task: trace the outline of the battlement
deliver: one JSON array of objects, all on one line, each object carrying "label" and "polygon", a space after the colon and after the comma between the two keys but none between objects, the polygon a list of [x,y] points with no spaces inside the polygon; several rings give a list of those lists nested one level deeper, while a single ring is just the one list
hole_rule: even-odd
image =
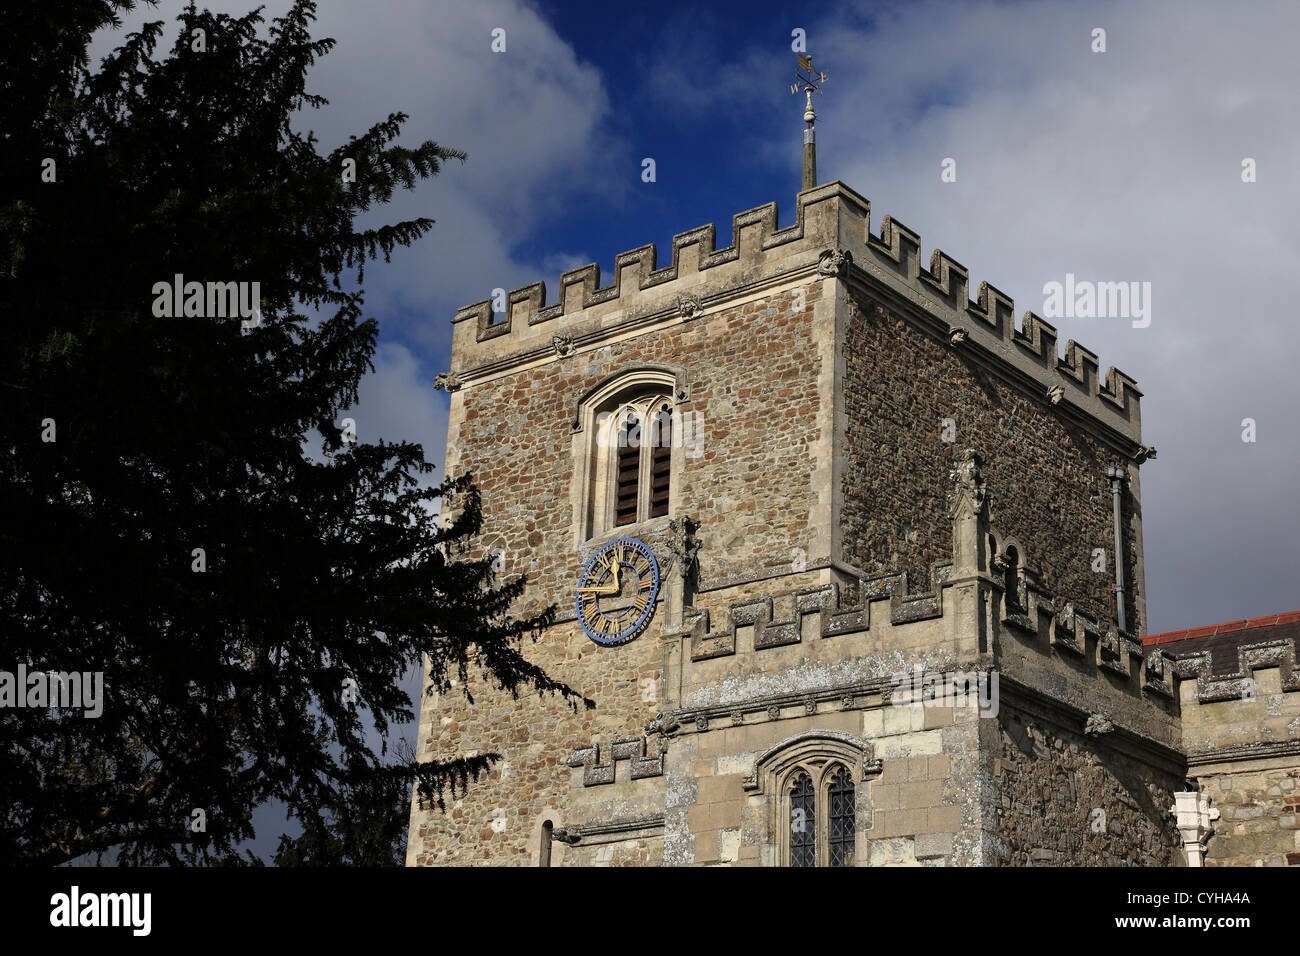
[{"label": "battlement", "polygon": [[871,629],[870,602],[888,600],[890,624],[895,626],[944,616],[943,592],[953,565],[944,563],[931,569],[932,590],[918,594],[910,594],[906,572],[871,577],[855,576],[851,584],[856,599],[846,601],[840,585],[834,582],[800,589],[793,594],[793,615],[789,620],[775,621],[772,596],[752,598],[729,603],[722,630],[712,631],[710,612],[706,609],[689,611],[683,630],[690,640],[690,659],[695,662],[733,655],[744,649],[738,646],[737,628],[754,627],[752,646],[754,651],[803,643],[803,617],[818,615],[817,635],[822,638],[866,632]]},{"label": "battlement", "polygon": [[888,214],[881,220],[879,236],[871,234],[869,201],[838,181],[799,194],[794,225],[778,228],[777,204],[769,203],[733,216],[731,244],[717,249],[715,225],[705,225],[673,236],[670,264],[659,267],[656,245],[645,245],[615,257],[612,283],[602,287],[600,265],[594,262],[562,274],[558,299],[548,305],[545,282],[536,282],[506,293],[501,313],[490,298],[465,306],[455,314],[452,370],[442,383],[451,390],[490,378],[520,364],[559,359],[604,345],[610,338],[697,319],[728,307],[736,298],[831,278],[840,279],[876,298],[947,345],[987,358],[1045,401],[1078,407],[1136,441],[1140,440],[1139,390],[1132,378],[1113,366],[1101,377],[1098,355],[1070,339],[1058,355],[1056,328],[1030,310],[1015,325],[1013,300],[985,281],[980,283],[975,300],[968,299],[969,275],[965,266],[937,248],[931,254],[928,268],[921,265],[921,237]]},{"label": "battlement", "polygon": [[1200,773],[1217,766],[1216,772],[1240,773],[1264,767],[1294,768],[1300,742],[1300,611],[1146,637],[1148,650],[1176,686],[1180,707],[1184,749],[1191,767]]},{"label": "battlement", "polygon": [[1257,693],[1256,670],[1277,668],[1278,693],[1300,692],[1300,669],[1297,665],[1297,648],[1300,641],[1300,612],[1292,612],[1149,636],[1143,642],[1163,659],[1167,668],[1180,679],[1195,681],[1195,694],[1187,700],[1203,704],[1228,701],[1254,701]]}]

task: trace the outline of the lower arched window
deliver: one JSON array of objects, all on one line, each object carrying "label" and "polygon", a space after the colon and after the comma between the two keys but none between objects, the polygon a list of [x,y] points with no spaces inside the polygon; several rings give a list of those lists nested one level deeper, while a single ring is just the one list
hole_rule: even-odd
[{"label": "lower arched window", "polygon": [[831,867],[854,865],[856,819],[855,808],[855,787],[848,770],[841,766],[834,770],[827,789],[828,807],[828,862]]},{"label": "lower arched window", "polygon": [[798,867],[826,866],[837,867],[853,866],[856,846],[856,792],[850,771],[840,763],[814,759],[794,769],[787,778],[788,831],[786,841],[788,865]]},{"label": "lower arched window", "polygon": [[871,806],[869,780],[882,771],[881,761],[874,759],[871,743],[846,732],[830,729],[805,731],[789,737],[756,756],[753,770],[745,779],[744,788],[755,797],[762,816],[760,853],[767,865],[785,866],[848,867],[857,866],[857,832],[871,827]]},{"label": "lower arched window", "polygon": [[817,848],[816,835],[816,807],[815,792],[810,775],[800,772],[794,776],[790,792],[790,832],[789,837],[790,865],[796,867],[811,867],[816,865]]}]

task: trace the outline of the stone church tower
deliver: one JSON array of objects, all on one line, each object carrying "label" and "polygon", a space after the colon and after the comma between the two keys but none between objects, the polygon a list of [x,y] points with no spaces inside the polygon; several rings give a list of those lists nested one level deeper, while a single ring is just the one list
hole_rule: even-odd
[{"label": "stone church tower", "polygon": [[558,620],[525,654],[599,705],[576,714],[558,700],[519,699],[475,685],[473,707],[458,694],[423,699],[419,755],[495,751],[505,759],[447,809],[413,807],[408,864],[615,865],[1148,864],[1180,862],[1173,793],[1186,787],[1176,697],[1158,654],[1147,660],[1139,467],[1146,459],[1135,383],[1071,340],[1060,358],[1055,328],[1028,311],[1016,326],[1012,301],[987,283],[969,300],[967,270],[938,250],[922,265],[919,236],[886,215],[873,235],[868,200],[838,181],[800,192],[793,224],[779,229],[775,203],[735,215],[729,244],[718,249],[712,224],[675,236],[667,265],[650,245],[617,256],[608,286],[594,263],[564,274],[554,305],[540,282],[509,293],[502,312],[481,301],[455,315],[451,369],[438,380],[451,396],[447,473],[473,472],[485,502],[480,555],[498,551],[506,574],[528,574],[527,609],[558,604]]},{"label": "stone church tower", "polygon": [[422,699],[418,756],[498,752],[504,759],[443,811],[413,804],[407,865],[1300,865],[1300,612],[1153,636],[1147,635],[1139,467],[1156,453],[1141,440],[1139,393],[1132,380],[1071,340],[1060,357],[1054,328],[985,284],[970,301],[967,269],[937,249],[923,267],[918,236],[887,215],[873,235],[868,200],[840,182],[817,186],[813,94],[825,78],[801,55],[798,75],[806,95],[803,184],[792,225],[779,229],[775,203],[735,215],[730,244],[718,250],[712,224],[674,236],[670,264],[659,268],[653,244],[617,256],[609,286],[594,263],[564,274],[554,305],[539,282],[456,313],[451,368],[436,383],[451,394],[446,471],[472,471],[483,495],[484,525],[477,556],[497,555],[504,573],[528,575],[524,611],[558,605],[557,622],[525,651],[531,660],[599,705],[576,714],[559,700],[515,699],[482,684]]}]

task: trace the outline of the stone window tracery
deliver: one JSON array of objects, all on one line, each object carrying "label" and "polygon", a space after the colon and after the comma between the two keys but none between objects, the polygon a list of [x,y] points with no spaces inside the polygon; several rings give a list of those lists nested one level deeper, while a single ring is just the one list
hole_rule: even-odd
[{"label": "stone window tracery", "polygon": [[791,867],[811,867],[816,865],[817,848],[816,833],[816,807],[815,792],[810,775],[801,770],[795,774],[789,792],[790,810],[789,857]]},{"label": "stone window tracery", "polygon": [[613,377],[589,393],[580,404],[575,424],[575,453],[577,457],[578,537],[580,541],[671,514],[675,484],[680,470],[680,438],[677,434],[677,397],[685,392],[678,373],[664,369],[639,369]]},{"label": "stone window tracery", "polygon": [[787,829],[784,858],[787,865],[793,867],[829,866],[834,867],[853,866],[856,846],[856,792],[850,772],[839,762],[823,757],[814,757],[796,765],[786,776]]},{"label": "stone window tracery", "polygon": [[856,846],[856,836],[855,787],[848,770],[840,765],[831,775],[828,787],[828,864],[832,867],[853,866]]},{"label": "stone window tracery", "polygon": [[857,783],[879,772],[879,762],[872,759],[869,743],[839,731],[806,732],[784,741],[759,757],[746,788],[767,804],[769,815],[765,856],[768,865],[834,867],[855,866],[861,828],[870,826],[870,807],[866,785]]}]

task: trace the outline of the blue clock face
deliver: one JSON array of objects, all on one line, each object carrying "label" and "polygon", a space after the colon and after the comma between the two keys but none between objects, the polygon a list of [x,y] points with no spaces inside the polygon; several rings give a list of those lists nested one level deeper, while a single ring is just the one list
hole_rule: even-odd
[{"label": "blue clock face", "polygon": [[582,571],[575,596],[575,610],[585,633],[596,643],[608,646],[624,643],[633,639],[645,628],[653,613],[659,587],[659,569],[653,553],[645,544],[635,538],[622,538],[608,543],[593,555]]}]

